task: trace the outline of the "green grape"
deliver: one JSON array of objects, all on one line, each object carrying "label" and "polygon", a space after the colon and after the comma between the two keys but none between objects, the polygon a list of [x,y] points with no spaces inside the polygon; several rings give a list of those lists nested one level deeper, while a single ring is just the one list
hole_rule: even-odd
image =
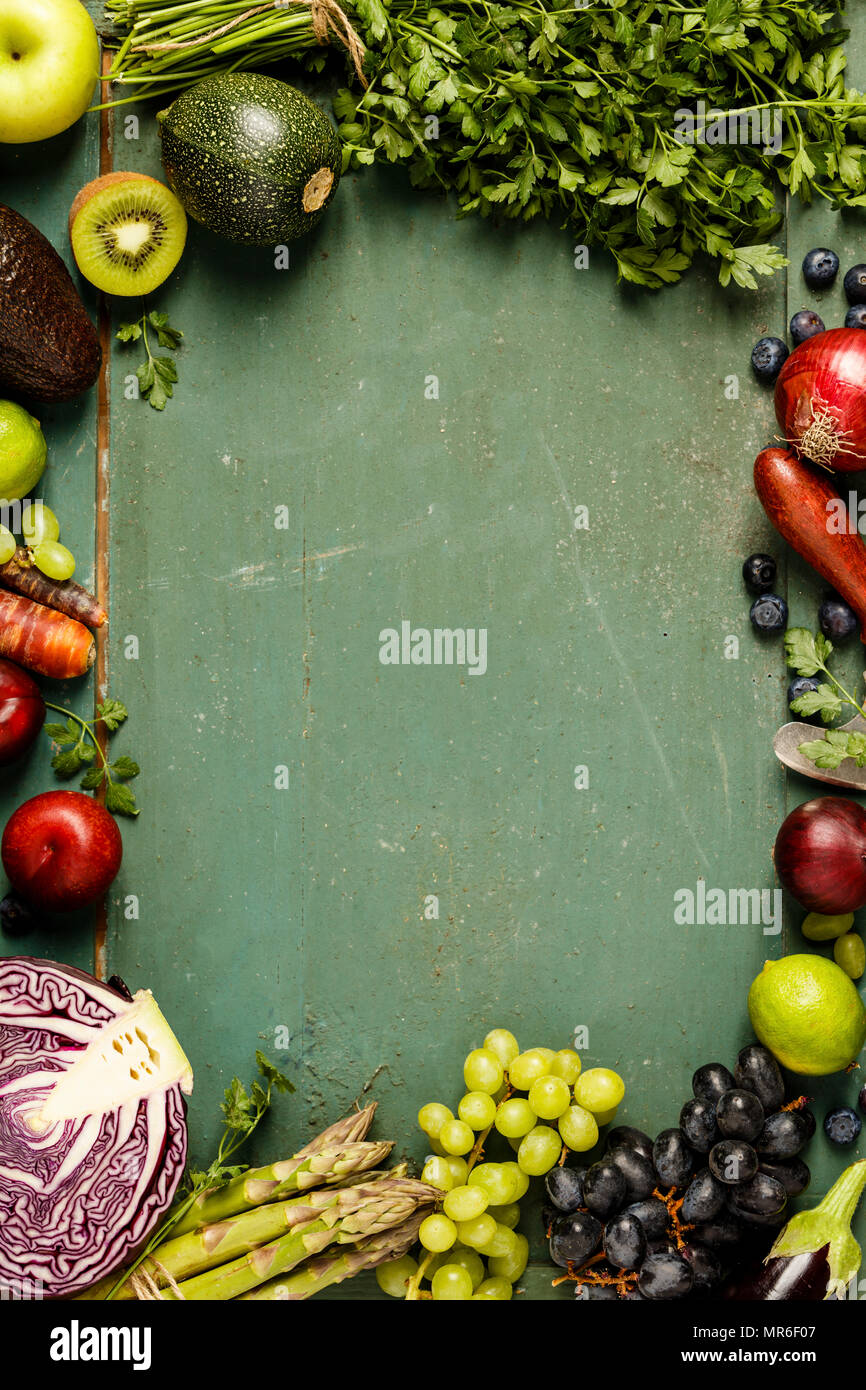
[{"label": "green grape", "polygon": [[625,1092],[625,1086],[618,1074],[611,1070],[596,1067],[582,1073],[574,1087],[574,1098],[577,1103],[594,1114],[616,1108],[622,1100]]},{"label": "green grape", "polygon": [[457,1238],[457,1229],[453,1221],[443,1214],[436,1213],[424,1219],[419,1229],[419,1240],[423,1247],[430,1252],[437,1253],[449,1250],[454,1244]]},{"label": "green grape", "polygon": [[468,1091],[480,1091],[492,1095],[499,1089],[503,1082],[503,1066],[496,1052],[482,1047],[469,1053],[464,1064],[464,1081]]},{"label": "green grape", "polygon": [[580,1105],[572,1105],[558,1120],[559,1133],[570,1150],[582,1152],[592,1149],[598,1141],[598,1125],[594,1116]]},{"label": "green grape", "polygon": [[556,1053],[551,1065],[551,1074],[565,1080],[568,1085],[573,1086],[580,1075],[582,1066],[579,1054],[571,1049],[561,1049]]},{"label": "green grape", "polygon": [[518,1164],[524,1173],[530,1176],[542,1176],[554,1167],[560,1156],[562,1149],[562,1140],[559,1133],[547,1126],[538,1125],[522,1140],[518,1154]]},{"label": "green grape", "polygon": [[551,1064],[556,1055],[556,1052],[552,1049],[545,1047],[535,1047],[528,1050],[538,1054]]},{"label": "green grape", "polygon": [[468,1221],[458,1224],[457,1233],[462,1244],[471,1248],[476,1249],[487,1244],[495,1235],[497,1227],[496,1220],[486,1212]]},{"label": "green grape", "polygon": [[484,1039],[484,1049],[491,1051],[498,1057],[504,1069],[508,1069],[512,1061],[518,1054],[520,1049],[517,1040],[511,1032],[503,1028],[497,1028],[489,1032]]},{"label": "green grape", "polygon": [[469,1175],[469,1186],[480,1186],[487,1195],[489,1203],[495,1205],[503,1205],[515,1199],[515,1185],[512,1175],[504,1170],[506,1165],[494,1163],[483,1163],[475,1166]]},{"label": "green grape", "polygon": [[515,1201],[501,1206],[490,1206],[488,1210],[498,1223],[513,1230],[517,1225],[521,1216],[519,1203]]},{"label": "green grape", "polygon": [[522,1091],[528,1091],[534,1082],[542,1076],[549,1074],[552,1057],[545,1056],[543,1049],[533,1049],[520,1054],[513,1060],[509,1069],[509,1076],[512,1086],[516,1089]]},{"label": "green grape", "polygon": [[535,1125],[536,1115],[527,1099],[516,1097],[502,1102],[497,1111],[495,1121],[495,1126],[498,1131],[507,1138],[522,1138]]},{"label": "green grape", "polygon": [[64,581],[70,578],[75,570],[75,560],[73,555],[66,547],[55,541],[42,541],[32,549],[33,559],[37,567],[49,578],[58,582]]},{"label": "green grape", "polygon": [[494,1121],[497,1109],[495,1100],[491,1095],[481,1091],[473,1091],[465,1095],[458,1104],[458,1117],[467,1124],[475,1131],[480,1131],[488,1128]]},{"label": "green grape", "polygon": [[544,1076],[533,1082],[528,1095],[528,1103],[530,1107],[539,1118],[546,1120],[556,1119],[568,1109],[571,1099],[571,1094],[568,1084],[561,1078],[553,1076]]},{"label": "green grape", "polygon": [[461,1120],[451,1119],[444,1123],[439,1134],[439,1141],[445,1152],[456,1156],[460,1156],[470,1152],[475,1142],[475,1135],[468,1125]]},{"label": "green grape", "polygon": [[495,1231],[491,1239],[478,1248],[479,1253],[486,1258],[501,1258],[514,1253],[518,1248],[516,1233],[508,1227],[501,1225],[497,1222]]},{"label": "green grape", "polygon": [[446,1215],[458,1223],[471,1220],[485,1212],[489,1204],[489,1199],[487,1193],[483,1187],[476,1184],[454,1188],[446,1194],[443,1205]]},{"label": "green grape", "polygon": [[516,1247],[513,1252],[505,1256],[492,1258],[489,1263],[490,1274],[504,1278],[514,1283],[521,1277],[527,1266],[529,1255],[529,1243],[526,1237],[519,1232],[515,1232]]},{"label": "green grape", "polygon": [[17,546],[16,538],[10,530],[4,526],[0,524],[0,564],[6,564],[12,557],[15,553]]},{"label": "green grape", "polygon": [[598,1111],[594,1112],[597,1125],[600,1128],[610,1123],[615,1118],[618,1108],[616,1105],[610,1109],[602,1111]]},{"label": "green grape", "polygon": [[510,1161],[500,1165],[504,1174],[511,1177],[513,1188],[512,1195],[506,1200],[516,1202],[520,1201],[529,1189],[529,1178],[520,1168],[518,1162]]},{"label": "green grape", "polygon": [[446,1105],[436,1102],[432,1102],[421,1106],[417,1116],[417,1122],[422,1131],[432,1139],[438,1139],[442,1126],[445,1122],[454,1118],[453,1113]]},{"label": "green grape", "polygon": [[862,976],[866,967],[866,952],[862,938],[855,932],[849,932],[837,938],[834,945],[834,958],[836,962],[852,980],[857,980]]},{"label": "green grape", "polygon": [[433,1276],[432,1285],[432,1294],[434,1301],[466,1301],[472,1298],[473,1290],[473,1284],[470,1274],[460,1265],[449,1263],[440,1267]]},{"label": "green grape", "polygon": [[455,1185],[447,1159],[439,1156],[431,1156],[426,1161],[421,1173],[422,1180],[429,1183],[443,1191],[447,1192]]},{"label": "green grape", "polygon": [[54,513],[40,501],[26,503],[22,511],[21,524],[22,535],[28,546],[36,546],[45,541],[56,541],[60,533],[59,521]]},{"label": "green grape", "polygon": [[491,1277],[480,1284],[473,1295],[473,1301],[506,1301],[512,1298],[512,1286],[507,1279],[499,1277]]},{"label": "green grape", "polygon": [[379,1288],[388,1295],[397,1298],[405,1297],[407,1283],[417,1272],[418,1266],[416,1261],[409,1254],[398,1259],[376,1267],[376,1278]]},{"label": "green grape", "polygon": [[454,1187],[465,1185],[468,1180],[469,1169],[466,1159],[455,1155],[447,1154],[445,1158],[452,1180],[451,1186]]},{"label": "green grape", "polygon": [[472,1283],[473,1289],[479,1285],[485,1277],[486,1271],[484,1263],[479,1254],[475,1251],[458,1244],[447,1256],[437,1258],[446,1259],[449,1264],[458,1265],[469,1273]]}]

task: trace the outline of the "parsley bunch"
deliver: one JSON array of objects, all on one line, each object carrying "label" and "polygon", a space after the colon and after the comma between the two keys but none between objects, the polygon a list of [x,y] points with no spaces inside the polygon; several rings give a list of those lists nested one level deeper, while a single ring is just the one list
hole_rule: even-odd
[{"label": "parsley bunch", "polygon": [[[407,164],[414,185],[455,191],[461,213],[499,214],[513,219],[556,218],[582,243],[604,245],[615,258],[620,278],[653,288],[677,280],[699,250],[718,260],[720,282],[756,288],[756,278],[787,263],[769,237],[780,221],[776,180],[808,202],[816,195],[835,205],[866,205],[866,99],[844,85],[845,55],[833,8],[787,0],[710,0],[705,4],[612,0],[601,3],[525,0],[512,4],[459,0],[432,6],[427,0],[356,0],[354,8],[366,26],[372,82],[366,91],[341,90],[335,102],[347,167],[380,161]],[[677,132],[677,109],[697,110],[699,101],[711,112],[780,114],[784,139],[777,155],[756,145],[686,142]]]},{"label": "parsley bunch", "polygon": [[167,313],[151,311],[144,313],[139,320],[121,325],[115,337],[122,343],[142,341],[146,357],[136,370],[140,395],[155,410],[162,411],[173,394],[173,388],[178,380],[178,370],[174,358],[167,355],[154,356],[148,334],[148,327],[156,333],[159,346],[176,353],[182,343],[183,333],[170,325]]},{"label": "parsley bunch", "polygon": [[46,723],[43,731],[59,746],[50,764],[59,779],[69,779],[86,768],[80,784],[82,790],[95,790],[104,786],[106,808],[113,813],[133,817],[139,814],[135,796],[127,782],[139,775],[140,767],[132,758],[125,755],[109,761],[96,734],[96,726],[101,724],[107,735],[112,735],[128,719],[128,711],[121,701],[108,699],[97,706],[95,720],[89,721],[69,710],[47,701],[46,707],[66,716],[66,723]]},{"label": "parsley bunch", "polygon": [[[794,700],[789,707],[797,714],[807,717],[819,714],[823,722],[828,725],[841,714],[846,705],[866,719],[866,711],[830,672],[826,664],[833,651],[832,643],[820,633],[814,635],[804,628],[790,628],[785,635],[786,664],[800,676],[817,677],[819,673],[827,677],[814,692],[808,692]],[[837,769],[846,758],[853,758],[858,767],[866,766],[866,734],[830,728],[824,738],[801,743],[797,749],[818,768]]]}]

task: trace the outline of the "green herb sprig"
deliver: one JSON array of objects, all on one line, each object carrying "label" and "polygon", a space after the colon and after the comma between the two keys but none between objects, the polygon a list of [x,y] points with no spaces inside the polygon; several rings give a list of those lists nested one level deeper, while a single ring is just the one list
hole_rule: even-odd
[{"label": "green herb sprig", "polygon": [[131,758],[124,755],[109,762],[97,737],[96,727],[102,724],[107,734],[112,735],[128,719],[128,711],[120,701],[109,699],[97,706],[96,717],[90,722],[77,714],[51,702],[46,702],[46,707],[66,717],[66,723],[46,723],[43,731],[60,747],[50,763],[57,777],[64,780],[77,775],[85,765],[87,769],[80,783],[81,790],[95,790],[104,786],[106,808],[114,814],[135,817],[140,813],[134,793],[127,783],[140,774],[140,766]]},{"label": "green herb sprig", "polygon": [[[866,711],[829,670],[826,664],[834,649],[832,643],[820,633],[813,634],[804,628],[790,628],[785,635],[786,664],[801,677],[815,677],[820,673],[826,677],[814,692],[807,692],[790,703],[790,708],[797,714],[808,717],[818,714],[826,725],[840,716],[845,705],[866,719]],[[799,752],[819,768],[836,769],[849,757],[860,767],[866,766],[866,734],[830,728],[823,738],[807,741],[799,745]]]},{"label": "green herb sprig", "polygon": [[172,356],[155,356],[152,351],[148,334],[148,326],[156,333],[158,345],[176,353],[183,339],[183,333],[170,325],[168,315],[162,312],[151,311],[144,313],[140,320],[122,324],[115,337],[123,343],[142,341],[146,355],[145,361],[136,369],[140,395],[155,410],[162,411],[173,394],[173,388],[178,380],[177,366]]}]

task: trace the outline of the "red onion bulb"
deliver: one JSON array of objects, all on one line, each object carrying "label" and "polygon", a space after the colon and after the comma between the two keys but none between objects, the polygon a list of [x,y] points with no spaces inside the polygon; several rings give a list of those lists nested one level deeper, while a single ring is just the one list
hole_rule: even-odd
[{"label": "red onion bulb", "polygon": [[850,472],[866,468],[866,334],[861,330],[843,327],[825,331],[805,340],[788,357],[778,377],[775,389],[775,407],[777,419],[785,440],[797,453],[828,469]]},{"label": "red onion bulb", "polygon": [[783,885],[804,908],[829,916],[855,911],[866,904],[866,812],[856,803],[840,797],[827,796],[811,800],[792,811],[780,827],[775,844],[774,863]]}]

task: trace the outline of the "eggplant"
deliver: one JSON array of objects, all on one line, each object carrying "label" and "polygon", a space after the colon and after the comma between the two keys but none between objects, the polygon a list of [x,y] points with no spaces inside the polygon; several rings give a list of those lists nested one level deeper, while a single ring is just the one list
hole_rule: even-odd
[{"label": "eggplant", "polygon": [[850,1229],[853,1216],[866,1183],[866,1160],[861,1160],[845,1170],[818,1206],[799,1213],[786,1223],[762,1264],[735,1276],[724,1285],[718,1295],[724,1299],[742,1301],[814,1301],[845,1297],[847,1287],[860,1268],[861,1250]]}]

